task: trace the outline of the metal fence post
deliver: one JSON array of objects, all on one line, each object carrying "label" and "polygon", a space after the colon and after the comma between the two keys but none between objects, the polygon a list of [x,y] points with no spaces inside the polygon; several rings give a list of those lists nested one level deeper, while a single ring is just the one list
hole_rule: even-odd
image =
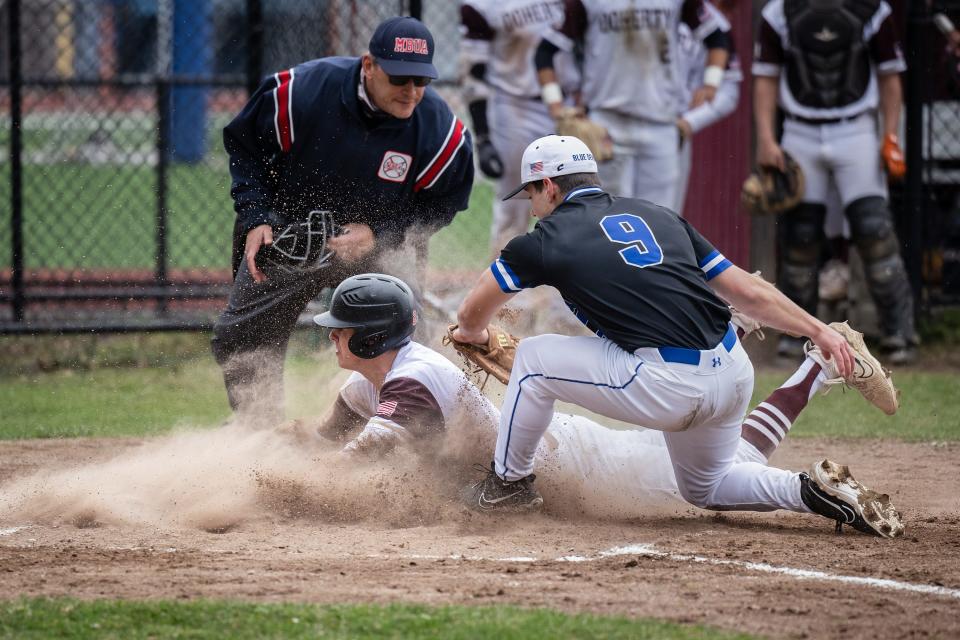
[{"label": "metal fence post", "polygon": [[248,94],[252,95],[256,90],[263,76],[263,51],[264,37],[263,10],[261,0],[246,0],[247,28],[246,36],[247,42],[247,56],[246,81]]},{"label": "metal fence post", "polygon": [[[156,101],[158,109],[158,120],[156,146],[157,150],[157,193],[155,223],[155,262],[154,281],[159,288],[167,284],[167,239],[166,235],[167,219],[168,168],[170,149],[170,136],[172,102],[171,95],[172,50],[173,8],[173,0],[161,0],[158,4],[157,25]],[[157,299],[158,308],[164,310],[167,301],[162,296]]]},{"label": "metal fence post", "polygon": [[422,20],[423,7],[422,0],[410,0],[409,5],[409,15],[419,20]]},{"label": "metal fence post", "polygon": [[924,208],[924,154],[923,150],[924,116],[923,111],[930,81],[928,65],[929,57],[925,55],[927,47],[924,38],[924,30],[928,23],[924,3],[911,1],[907,20],[906,55],[908,69],[905,90],[905,116],[906,130],[905,135],[907,171],[905,190],[905,199],[908,234],[904,244],[906,265],[915,300],[915,312],[920,313],[922,283]]},{"label": "metal fence post", "polygon": [[11,176],[11,204],[13,317],[16,322],[23,322],[25,313],[23,230],[23,192],[22,155],[23,151],[22,132],[22,62],[20,32],[21,0],[10,0],[9,7],[8,35],[10,68],[11,131],[10,144]]}]

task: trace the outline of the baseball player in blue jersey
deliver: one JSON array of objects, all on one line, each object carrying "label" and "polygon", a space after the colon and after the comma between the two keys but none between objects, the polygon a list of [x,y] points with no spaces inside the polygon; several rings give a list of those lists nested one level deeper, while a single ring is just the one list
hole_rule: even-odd
[{"label": "baseball player in blue jersey", "polygon": [[577,138],[550,136],[531,142],[523,155],[519,188],[531,201],[531,213],[540,220],[532,232],[512,239],[461,304],[454,340],[486,344],[486,327],[496,311],[521,289],[544,285],[555,286],[572,310],[597,336],[543,335],[521,341],[504,398],[492,470],[477,489],[476,504],[483,510],[530,508],[542,502],[531,479],[536,448],[549,423],[556,400],[575,403],[595,413],[662,431],[681,496],[693,505],[716,510],[788,510],[816,513],[874,534],[892,536],[903,532],[900,518],[887,497],[867,490],[842,467],[825,460],[814,464],[807,475],[735,459],[743,418],[753,390],[753,367],[730,322],[726,301],[767,326],[809,337],[822,356],[845,380],[856,376],[854,350],[842,334],[803,311],[772,286],[734,266],[687,222],[668,209],[645,201],[615,197],[600,188],[596,163],[588,148]]},{"label": "baseball player in blue jersey", "polygon": [[230,157],[231,191],[237,214],[234,246],[236,277],[228,305],[215,324],[212,347],[223,372],[231,406],[239,413],[274,424],[281,410],[283,358],[290,333],[303,307],[325,287],[334,286],[351,274],[370,270],[382,249],[398,246],[411,226],[433,231],[449,223],[456,212],[467,207],[473,176],[472,144],[466,128],[428,83],[438,75],[433,63],[434,41],[426,26],[412,18],[392,18],[379,25],[369,43],[369,52],[359,58],[337,57],[313,60],[266,78],[237,117],[224,130],[224,144]]},{"label": "baseball player in blue jersey", "polygon": [[[493,446],[500,418],[492,404],[452,362],[434,350],[411,339],[417,320],[412,292],[404,282],[383,274],[363,274],[346,279],[335,289],[330,310],[313,318],[317,324],[329,328],[338,365],[353,372],[340,388],[336,401],[323,419],[293,420],[277,428],[305,446],[340,447],[341,454],[361,463],[397,452],[417,454],[426,464],[457,472]],[[555,412],[534,457],[546,491],[564,499],[558,512],[611,517],[643,517],[652,505],[681,501],[662,431],[642,429],[620,430],[605,427],[581,416]],[[799,368],[778,388],[753,409],[743,423],[735,460],[766,465],[812,397],[825,386],[841,383],[834,366],[814,347]],[[896,396],[891,383],[883,387],[855,383],[851,385],[887,414],[896,411]],[[733,321],[740,337],[757,324],[737,313]],[[880,364],[864,349],[855,355],[862,365],[880,371]],[[852,337],[859,336],[846,325],[836,325]]]}]

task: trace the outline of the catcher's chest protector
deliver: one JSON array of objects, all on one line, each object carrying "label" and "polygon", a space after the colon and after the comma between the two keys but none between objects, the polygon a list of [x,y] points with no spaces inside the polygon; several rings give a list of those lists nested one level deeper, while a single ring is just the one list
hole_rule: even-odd
[{"label": "catcher's chest protector", "polygon": [[789,46],[786,50],[786,78],[791,92],[800,104],[813,108],[835,108],[854,103],[866,93],[872,73],[867,42],[863,39],[864,25],[879,8],[880,0],[784,0],[784,9],[789,37]]}]

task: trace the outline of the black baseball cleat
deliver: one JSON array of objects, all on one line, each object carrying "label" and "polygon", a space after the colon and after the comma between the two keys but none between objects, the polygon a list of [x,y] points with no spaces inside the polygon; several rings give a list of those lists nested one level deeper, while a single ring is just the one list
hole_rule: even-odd
[{"label": "black baseball cleat", "polygon": [[502,480],[495,472],[493,462],[489,470],[481,466],[477,467],[486,472],[486,476],[474,485],[470,505],[472,509],[483,512],[518,512],[533,511],[539,509],[543,503],[542,497],[533,485],[536,476],[532,474],[515,481]]},{"label": "black baseball cleat", "polygon": [[904,527],[901,515],[891,503],[888,495],[872,491],[854,479],[846,465],[838,465],[828,460],[823,460],[813,465],[810,474],[800,473],[801,497],[805,505],[815,513],[836,521],[836,533],[842,533],[842,524],[848,524],[859,531],[872,535],[888,538],[903,536]]}]

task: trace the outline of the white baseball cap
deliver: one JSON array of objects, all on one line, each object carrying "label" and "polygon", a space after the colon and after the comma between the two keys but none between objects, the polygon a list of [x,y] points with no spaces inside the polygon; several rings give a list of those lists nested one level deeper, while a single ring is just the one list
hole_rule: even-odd
[{"label": "white baseball cap", "polygon": [[529,144],[523,154],[520,170],[521,184],[502,200],[507,200],[515,196],[523,190],[527,184],[546,178],[579,173],[597,173],[599,169],[592,153],[585,143],[576,137],[570,136],[549,135],[538,139]]}]

